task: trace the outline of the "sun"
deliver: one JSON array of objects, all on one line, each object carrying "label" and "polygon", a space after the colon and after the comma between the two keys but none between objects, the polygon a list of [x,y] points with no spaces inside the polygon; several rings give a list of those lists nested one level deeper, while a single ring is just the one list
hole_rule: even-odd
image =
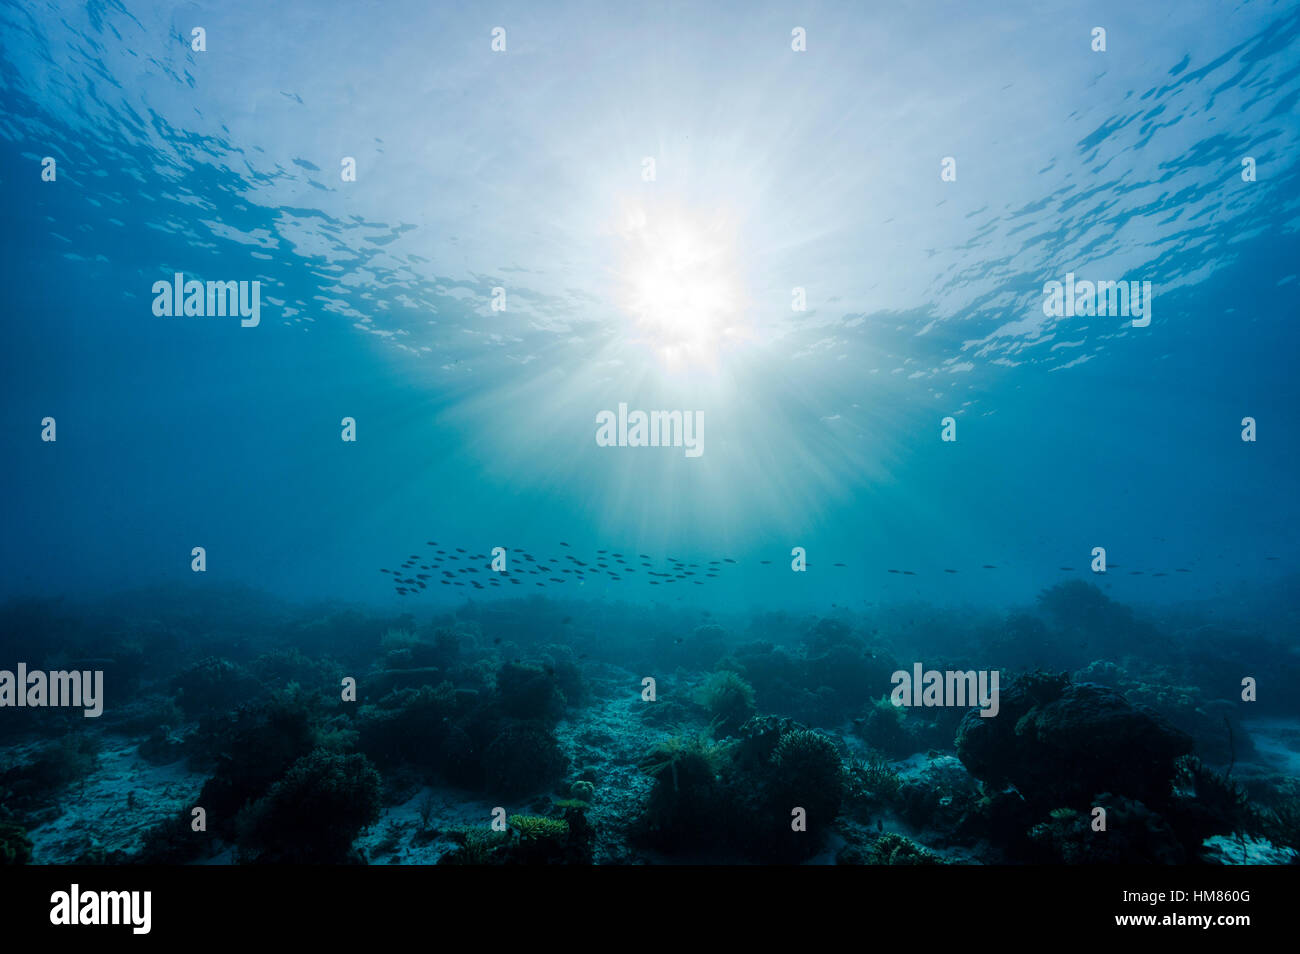
[{"label": "sun", "polygon": [[649,214],[637,206],[630,213],[623,233],[624,247],[621,282],[622,309],[631,321],[634,336],[653,348],[670,364],[714,363],[724,342],[738,334],[742,314],[741,289],[734,259],[734,242],[729,228],[721,217],[695,218],[680,212]]}]

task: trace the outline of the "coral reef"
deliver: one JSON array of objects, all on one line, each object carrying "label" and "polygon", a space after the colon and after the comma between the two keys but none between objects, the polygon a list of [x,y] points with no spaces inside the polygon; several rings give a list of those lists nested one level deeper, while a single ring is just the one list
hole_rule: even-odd
[{"label": "coral reef", "polygon": [[1066,675],[1035,673],[1015,679],[1001,691],[1001,710],[997,718],[984,718],[976,711],[968,712],[960,724],[956,742],[957,754],[971,773],[989,785],[1013,784],[1028,802],[1048,810],[1054,807],[1087,807],[1095,793],[1111,792],[1153,804],[1166,801],[1177,758],[1191,750],[1192,739],[1149,711],[1136,707],[1114,690],[1092,684],[1073,684]]},{"label": "coral reef", "polygon": [[729,670],[713,673],[699,689],[698,700],[705,708],[721,731],[734,731],[755,712],[754,689],[741,676]]},{"label": "coral reef", "polygon": [[351,846],[360,830],[378,820],[381,813],[380,776],[368,760],[361,754],[342,755],[318,749],[294,762],[263,798],[242,811],[238,824],[241,846],[251,849],[257,862],[336,863],[352,860]]}]

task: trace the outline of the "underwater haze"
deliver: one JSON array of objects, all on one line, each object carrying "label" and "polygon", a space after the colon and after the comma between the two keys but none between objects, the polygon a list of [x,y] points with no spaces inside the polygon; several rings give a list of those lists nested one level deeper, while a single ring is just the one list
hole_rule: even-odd
[{"label": "underwater haze", "polygon": [[[1300,656],[1296,641],[1300,449],[1295,433],[1300,183],[1300,12],[1292,2],[798,4],[111,3],[0,3],[0,178],[4,192],[0,374],[5,532],[0,537],[0,671],[100,672],[103,712],[89,721],[0,678],[0,857],[34,861],[770,862],[1289,863],[1300,853]],[[970,673],[980,695],[931,702],[919,685],[928,671]],[[1075,828],[1101,796],[1123,838],[1097,849]],[[322,787],[341,794],[314,819],[292,814],[299,793]],[[109,834],[93,821],[129,793],[128,823]],[[805,830],[791,834],[789,812],[817,792]],[[1035,748],[1013,729],[1022,716],[1045,725]],[[493,841],[499,805],[516,840]],[[211,828],[188,827],[201,804]]]}]

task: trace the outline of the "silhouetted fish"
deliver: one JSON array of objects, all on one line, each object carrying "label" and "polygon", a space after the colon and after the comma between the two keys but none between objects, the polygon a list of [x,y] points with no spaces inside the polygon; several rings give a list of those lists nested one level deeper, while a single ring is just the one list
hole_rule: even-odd
[{"label": "silhouetted fish", "polygon": [[1074,571],[1074,567],[1059,567],[1058,570],[1066,572],[1070,572]]},{"label": "silhouetted fish", "polygon": [[982,568],[987,569],[994,569],[998,568],[994,565],[989,565],[985,564],[987,565],[982,565]]},{"label": "silhouetted fish", "polygon": [[733,559],[729,558],[724,558],[724,562],[732,564],[734,564],[737,562]]},{"label": "silhouetted fish", "polygon": [[916,575],[916,573],[912,571],[902,571],[904,576],[905,575]]},{"label": "silhouetted fish", "polygon": [[772,561],[768,560],[762,560],[764,561],[760,561],[762,565],[770,565]]},{"label": "silhouetted fish", "polygon": [[947,573],[952,574],[956,574],[958,571],[954,569],[945,569],[944,572]]},{"label": "silhouetted fish", "polygon": [[902,571],[900,571],[896,569],[889,569],[887,572],[894,574],[898,574]]},{"label": "silhouetted fish", "polygon": [[842,568],[846,566],[846,564],[837,562],[833,564],[833,566]]}]

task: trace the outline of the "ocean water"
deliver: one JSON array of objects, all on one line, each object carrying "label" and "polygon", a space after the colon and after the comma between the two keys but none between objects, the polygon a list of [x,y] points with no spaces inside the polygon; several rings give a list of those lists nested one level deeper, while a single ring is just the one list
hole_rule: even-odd
[{"label": "ocean water", "polygon": [[[845,773],[887,756],[902,785],[1025,795],[1023,832],[1098,793],[1046,790],[960,745],[958,720],[907,711],[913,747],[880,730],[876,705],[913,666],[1001,672],[1003,694],[1037,668],[1108,689],[1107,705],[1148,706],[1191,737],[1201,769],[1247,786],[1255,812],[1204,835],[1267,837],[1266,861],[1291,858],[1298,791],[1296,400],[1300,13],[1288,2],[851,5],[385,4],[4,3],[0,8],[0,172],[4,195],[0,424],[4,439],[0,668],[104,670],[105,719],[87,724],[0,708],[11,822],[27,831],[37,863],[138,856],[150,830],[232,770],[213,761],[214,720],[305,691],[319,766],[286,763],[270,779],[235,770],[253,804],[297,773],[376,770],[384,794],[333,856],[432,862],[467,845],[429,833],[489,824],[496,805],[566,823],[569,862],[739,861],[738,841],[709,841],[664,802],[664,738],[716,747],[714,778],[739,778],[729,745],[754,737],[719,692],[748,716],[794,719],[834,746]],[[845,795],[782,860],[879,861],[886,830],[948,861],[1089,861],[1061,835],[1043,855],[965,821],[846,782]],[[107,805],[131,795],[130,824],[109,836],[24,769],[69,738],[93,738],[78,774]],[[214,817],[212,836],[169,860],[293,858]],[[456,692],[420,754],[390,750],[419,692]],[[511,733],[531,732],[519,750],[558,752],[502,782]],[[1176,850],[1135,843],[1121,860],[1198,861],[1193,835]],[[637,446],[635,412],[670,412],[662,446]],[[1174,776],[1136,781],[1124,797],[1153,806]]]}]

